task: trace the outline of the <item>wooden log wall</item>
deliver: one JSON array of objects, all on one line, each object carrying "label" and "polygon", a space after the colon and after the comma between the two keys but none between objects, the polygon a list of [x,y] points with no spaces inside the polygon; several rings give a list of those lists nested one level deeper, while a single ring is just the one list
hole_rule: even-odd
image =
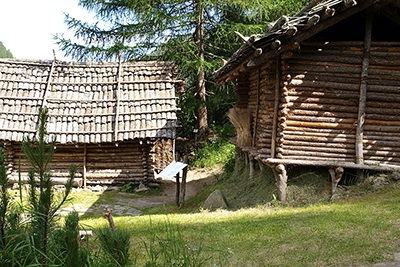
[{"label": "wooden log wall", "polygon": [[354,162],[355,158],[355,138],[359,100],[360,77],[363,52],[363,46],[355,46],[347,43],[325,45],[321,43],[310,43],[304,42],[301,46],[300,52],[287,52],[282,55],[281,67],[282,73],[282,80],[279,128],[280,137],[276,157],[284,159],[307,160],[345,161]]},{"label": "wooden log wall", "polygon": [[174,141],[171,139],[158,139],[154,144],[151,150],[151,157],[148,158],[148,162],[149,166],[153,166],[154,169],[157,174],[161,172],[164,169],[171,163],[174,161]]},{"label": "wooden log wall", "polygon": [[[139,184],[142,181],[151,181],[154,177],[153,169],[154,165],[152,156],[150,154],[150,150],[153,144],[151,140],[144,139],[131,141],[115,143],[86,144],[86,161],[85,156],[84,145],[57,145],[56,151],[50,166],[53,178],[64,178],[68,176],[70,164],[76,164],[78,168],[76,178],[83,178],[84,164],[86,164],[86,184],[125,184],[130,182]],[[18,173],[19,157],[21,154],[21,171],[22,177],[26,177],[30,167],[21,151],[21,144],[8,142],[5,146],[6,163],[10,177],[18,178]]]},{"label": "wooden log wall", "polygon": [[372,43],[371,52],[371,59],[369,73],[367,93],[366,114],[364,129],[364,159],[367,164],[385,163],[395,165],[400,165],[400,60],[400,43],[384,46],[384,43]]},{"label": "wooden log wall", "polygon": [[[275,71],[276,62],[272,61],[255,70],[250,77],[249,75],[249,88],[248,92],[249,96],[248,101],[248,107],[251,111],[254,119],[253,124],[253,132],[255,129],[255,152],[254,154],[258,156],[257,159],[269,158],[271,153],[272,127],[273,123],[274,107],[275,82],[276,70]],[[255,121],[256,117],[258,121]]]}]

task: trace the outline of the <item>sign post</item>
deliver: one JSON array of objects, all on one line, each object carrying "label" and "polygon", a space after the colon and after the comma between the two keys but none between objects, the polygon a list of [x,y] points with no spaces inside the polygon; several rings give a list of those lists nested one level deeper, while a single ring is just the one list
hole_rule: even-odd
[{"label": "sign post", "polygon": [[[186,180],[186,176],[187,168],[188,164],[186,163],[178,162],[174,161],[165,168],[159,175],[167,179],[172,180],[173,180],[173,177],[176,177],[176,187],[177,185],[176,192],[176,205],[182,207],[184,202],[185,186]],[[185,179],[185,181],[183,181],[182,190],[182,198],[180,198],[180,192],[181,190],[179,177],[180,179],[180,171],[183,170],[184,168],[184,172],[183,176]],[[180,204],[181,201],[181,206]]]}]

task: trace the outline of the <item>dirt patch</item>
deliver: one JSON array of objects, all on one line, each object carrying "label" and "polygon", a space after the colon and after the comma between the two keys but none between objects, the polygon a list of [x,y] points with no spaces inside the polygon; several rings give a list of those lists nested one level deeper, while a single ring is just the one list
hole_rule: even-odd
[{"label": "dirt patch", "polygon": [[[128,205],[140,209],[163,205],[173,204],[176,200],[176,182],[169,180],[163,180],[162,184],[163,186],[163,192],[158,196],[143,196],[139,198],[131,199],[118,199],[116,204],[123,205]],[[204,189],[205,184],[209,184],[213,182],[215,175],[221,171],[218,169],[212,169],[214,170],[200,171],[188,171],[186,187],[185,200],[187,200],[195,196],[199,193]]]}]

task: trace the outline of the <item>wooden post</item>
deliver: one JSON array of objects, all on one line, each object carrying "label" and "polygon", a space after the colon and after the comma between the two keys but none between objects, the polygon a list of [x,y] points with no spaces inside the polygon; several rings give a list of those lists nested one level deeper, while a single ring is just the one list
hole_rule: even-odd
[{"label": "wooden post", "polygon": [[115,234],[116,234],[116,230],[112,215],[112,211],[109,209],[107,209],[104,215],[104,217],[108,220],[110,227],[111,231]]},{"label": "wooden post", "polygon": [[[362,68],[360,90],[358,116],[356,135],[356,164],[364,165],[363,144],[363,134],[365,119],[366,99],[368,83],[367,84],[370,59],[371,38],[372,39],[371,32],[372,34],[372,19],[373,13],[368,12],[366,19],[366,26],[364,48],[364,56],[362,64]],[[357,171],[357,175],[363,180],[363,171]]]},{"label": "wooden post", "polygon": [[83,167],[83,186],[85,190],[87,188],[86,177],[86,172],[87,156],[87,145],[85,142],[84,146]]},{"label": "wooden post", "polygon": [[261,67],[259,67],[258,70],[258,76],[257,93],[257,99],[256,108],[255,123],[254,127],[253,132],[252,146],[255,146],[256,140],[257,128],[258,124],[259,108],[260,96],[260,92],[261,74]]},{"label": "wooden post", "polygon": [[276,73],[275,80],[276,78],[275,91],[275,97],[274,101],[275,101],[274,106],[273,123],[272,128],[271,149],[271,158],[274,158],[275,156],[276,141],[278,118],[279,101],[280,81],[281,74],[280,67],[280,55],[277,55],[276,60]]},{"label": "wooden post", "polygon": [[249,177],[251,180],[254,176],[254,169],[255,165],[254,167],[255,161],[254,159],[249,153],[248,157],[249,155],[249,162],[250,166]]},{"label": "wooden post", "polygon": [[179,208],[180,194],[180,175],[179,171],[176,175],[176,204]]},{"label": "wooden post", "polygon": [[[187,176],[188,166],[187,166],[183,169],[182,182],[180,198],[180,207],[182,208],[184,205],[185,198],[186,184],[186,180]],[[185,155],[183,161],[183,163],[188,164],[188,156]]]},{"label": "wooden post", "polygon": [[[180,174],[179,171],[176,175],[176,204],[179,208],[180,194],[180,182],[179,177],[180,179]],[[175,161],[178,161],[179,159],[179,155],[176,151],[175,158],[176,156]]]},{"label": "wooden post", "polygon": [[332,195],[334,194],[337,188],[337,186],[344,172],[344,169],[341,167],[338,167],[334,168],[330,168],[329,171],[331,177],[332,187],[332,192],[331,190]]},{"label": "wooden post", "polygon": [[275,166],[274,165],[272,169],[275,176],[277,189],[278,191],[278,200],[285,203],[286,199],[287,177],[287,173],[286,172],[285,167],[283,164],[279,164]]}]

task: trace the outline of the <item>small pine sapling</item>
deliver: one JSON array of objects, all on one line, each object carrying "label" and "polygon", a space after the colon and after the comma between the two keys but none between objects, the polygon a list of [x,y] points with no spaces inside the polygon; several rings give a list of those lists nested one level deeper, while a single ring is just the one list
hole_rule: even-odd
[{"label": "small pine sapling", "polygon": [[[41,263],[45,264],[48,250],[50,231],[49,231],[54,222],[56,212],[66,200],[71,191],[77,167],[73,164],[70,168],[69,178],[65,186],[64,195],[58,204],[54,199],[54,192],[49,165],[55,152],[56,144],[55,136],[49,141],[46,129],[47,128],[48,110],[40,108],[38,118],[38,130],[36,138],[36,142],[33,143],[28,137],[25,137],[22,143],[22,149],[28,162],[32,167],[28,174],[30,187],[29,198],[29,203],[31,210],[31,224],[34,242],[41,254]],[[36,184],[39,183],[39,192],[36,192]]]}]

